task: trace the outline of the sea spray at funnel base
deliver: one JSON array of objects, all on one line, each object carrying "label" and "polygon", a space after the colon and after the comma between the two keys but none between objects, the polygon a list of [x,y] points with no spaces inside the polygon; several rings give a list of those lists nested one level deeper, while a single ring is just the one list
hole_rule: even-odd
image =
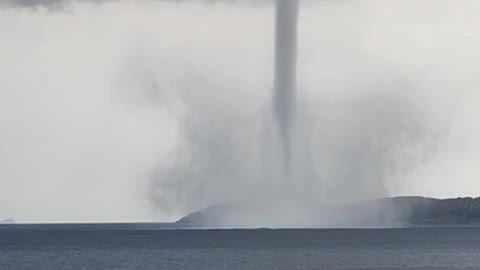
[{"label": "sea spray at funnel base", "polygon": [[297,32],[299,4],[298,0],[276,0],[276,28],[274,86],[274,117],[277,122],[283,147],[285,173],[289,175],[292,157],[291,144],[292,129],[294,124],[295,114],[296,67],[297,55]]}]

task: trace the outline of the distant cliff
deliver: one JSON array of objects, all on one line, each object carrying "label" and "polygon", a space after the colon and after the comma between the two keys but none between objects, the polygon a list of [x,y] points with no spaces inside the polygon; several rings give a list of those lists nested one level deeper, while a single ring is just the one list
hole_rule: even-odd
[{"label": "distant cliff", "polygon": [[6,219],[2,221],[0,221],[0,224],[14,224],[15,222],[15,220],[11,218],[7,218],[9,219]]},{"label": "distant cliff", "polygon": [[[278,227],[400,227],[423,226],[448,226],[461,225],[480,226],[480,198],[437,199],[420,197],[394,197],[375,200],[349,205],[325,208],[314,208],[319,210],[309,212],[309,223],[296,223],[268,222],[268,217],[271,211],[277,210],[283,206],[270,205],[266,207],[250,204],[230,204],[218,205],[190,214],[179,220],[177,224],[184,227],[273,227],[278,223]],[[294,209],[293,210],[301,213],[302,209]],[[285,211],[285,218],[288,213],[290,209]],[[298,217],[303,218],[306,214]]]},{"label": "distant cliff", "polygon": [[413,207],[409,216],[409,222],[413,224],[465,224],[480,223],[480,198],[459,198],[455,199],[436,200],[432,199],[424,199],[424,202],[419,202],[412,204]]}]

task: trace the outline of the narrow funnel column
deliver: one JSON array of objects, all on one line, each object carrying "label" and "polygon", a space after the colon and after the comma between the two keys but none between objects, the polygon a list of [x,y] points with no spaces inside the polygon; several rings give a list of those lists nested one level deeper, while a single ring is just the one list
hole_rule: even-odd
[{"label": "narrow funnel column", "polygon": [[276,20],[275,63],[274,86],[274,115],[279,127],[281,140],[283,145],[284,161],[285,170],[288,175],[291,164],[291,152],[292,129],[295,116],[296,69],[297,55],[297,30],[298,24],[299,0],[276,0]]}]

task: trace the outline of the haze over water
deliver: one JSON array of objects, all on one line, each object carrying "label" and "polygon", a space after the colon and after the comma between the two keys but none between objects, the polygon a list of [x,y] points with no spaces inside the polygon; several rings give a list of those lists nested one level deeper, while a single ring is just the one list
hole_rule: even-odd
[{"label": "haze over water", "polygon": [[[394,195],[418,195],[442,197],[475,196],[479,189],[477,164],[480,160],[479,129],[475,121],[479,114],[478,47],[479,4],[475,1],[414,0],[400,1],[302,1],[300,21],[296,1],[280,1],[286,8],[262,1],[235,2],[219,1],[214,4],[198,1],[89,1],[69,2],[53,1],[0,1],[0,124],[1,197],[10,203],[0,205],[0,219],[11,217],[21,221],[73,221],[174,220],[188,213],[213,205],[231,202],[280,202],[261,223],[300,226],[311,223],[310,216],[315,207]],[[285,165],[290,178],[285,182]]]}]

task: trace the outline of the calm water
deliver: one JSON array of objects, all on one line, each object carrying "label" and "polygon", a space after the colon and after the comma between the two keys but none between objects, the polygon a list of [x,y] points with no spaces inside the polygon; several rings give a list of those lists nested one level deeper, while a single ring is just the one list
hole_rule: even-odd
[{"label": "calm water", "polygon": [[53,270],[62,269],[229,269],[432,269],[480,269],[480,228],[377,229],[373,230],[157,230],[111,230],[103,228],[94,230],[34,230],[30,229],[14,230],[0,230],[0,270],[17,269]]}]

